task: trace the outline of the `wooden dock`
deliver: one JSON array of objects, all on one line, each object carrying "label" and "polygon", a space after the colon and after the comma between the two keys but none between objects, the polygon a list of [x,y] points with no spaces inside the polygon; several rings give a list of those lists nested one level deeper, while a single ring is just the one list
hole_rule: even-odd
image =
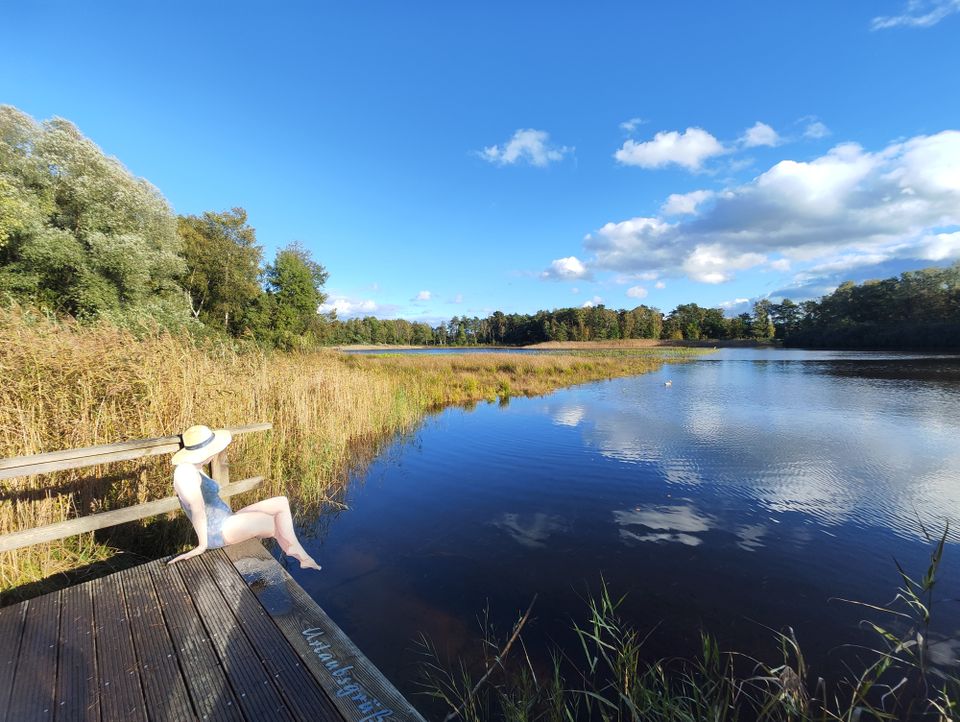
[{"label": "wooden dock", "polygon": [[28,722],[34,720],[277,720],[319,720],[369,722],[380,720],[424,720],[257,540],[209,552],[171,566],[160,560],[0,609],[0,722]]}]

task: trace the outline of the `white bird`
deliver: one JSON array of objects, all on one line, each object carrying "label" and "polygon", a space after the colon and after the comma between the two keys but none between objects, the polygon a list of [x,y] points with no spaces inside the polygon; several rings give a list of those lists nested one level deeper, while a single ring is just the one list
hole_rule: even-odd
[{"label": "white bird", "polygon": [[672,385],[672,380],[668,380],[664,382],[664,386],[667,387],[671,387]]}]

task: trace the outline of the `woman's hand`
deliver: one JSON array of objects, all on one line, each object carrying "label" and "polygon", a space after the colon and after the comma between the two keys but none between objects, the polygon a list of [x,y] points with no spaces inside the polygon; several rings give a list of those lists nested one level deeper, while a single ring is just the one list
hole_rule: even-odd
[{"label": "woman's hand", "polygon": [[187,559],[201,554],[207,550],[205,546],[198,546],[192,550],[175,557],[168,562],[168,565],[171,565],[179,561]]}]

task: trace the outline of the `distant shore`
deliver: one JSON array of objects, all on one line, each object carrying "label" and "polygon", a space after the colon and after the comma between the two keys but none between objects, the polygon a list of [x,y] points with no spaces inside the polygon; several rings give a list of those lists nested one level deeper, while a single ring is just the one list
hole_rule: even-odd
[{"label": "distant shore", "polygon": [[775,348],[780,346],[780,342],[759,341],[748,339],[708,340],[626,339],[621,340],[586,341],[572,342],[553,341],[540,343],[522,347],[526,349],[539,350],[617,349],[666,347],[719,348]]},{"label": "distant shore", "polygon": [[514,350],[518,349],[539,350],[564,350],[648,348],[659,347],[726,348],[774,348],[780,346],[779,342],[764,342],[747,339],[713,340],[673,340],[651,339],[627,339],[625,340],[579,341],[553,341],[523,346],[500,346],[488,345],[456,346],[369,344],[356,344],[338,345],[330,348],[343,351],[397,351],[444,348],[449,349],[491,349]]}]

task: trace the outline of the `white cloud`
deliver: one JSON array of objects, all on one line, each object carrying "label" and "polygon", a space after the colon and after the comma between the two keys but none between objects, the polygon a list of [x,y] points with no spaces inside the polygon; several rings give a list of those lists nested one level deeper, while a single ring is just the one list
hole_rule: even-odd
[{"label": "white cloud", "polygon": [[[871,153],[855,143],[842,143],[810,161],[782,160],[749,182],[718,192],[697,216],[675,220],[664,217],[638,217],[606,224],[584,238],[584,248],[592,255],[582,266],[585,271],[612,271],[622,276],[645,273],[688,277],[699,282],[719,283],[732,279],[737,271],[764,265],[780,272],[796,266],[800,272],[821,272],[856,257],[864,264],[894,259],[945,261],[960,258],[960,131],[949,130],[928,136],[918,136]],[[664,207],[676,209],[684,203],[668,200]]]},{"label": "white cloud", "polygon": [[453,300],[453,303],[458,304],[462,304],[464,299],[462,294],[458,293],[459,294],[456,294]]},{"label": "white cloud", "polygon": [[758,120],[753,126],[745,131],[739,142],[746,147],[756,147],[761,146],[774,147],[782,143],[782,139],[778,133],[770,126]]},{"label": "white cloud", "polygon": [[599,296],[594,296],[593,298],[586,301],[582,304],[582,308],[589,308],[597,306],[603,304],[604,300]]},{"label": "white cloud", "polygon": [[737,298],[732,300],[719,303],[719,307],[728,310],[748,304],[750,299],[746,298]]},{"label": "white cloud", "polygon": [[666,288],[666,283],[662,281],[657,281],[653,286],[657,289],[662,289]]},{"label": "white cloud", "polygon": [[415,302],[423,302],[430,301],[432,297],[432,293],[428,290],[423,290],[418,292],[412,300]]},{"label": "white cloud", "polygon": [[633,286],[626,290],[626,295],[631,298],[640,299],[645,298],[648,294],[647,289],[641,286]]},{"label": "white cloud", "polygon": [[734,276],[733,271],[747,269],[763,264],[767,260],[765,255],[753,252],[739,253],[721,244],[702,244],[696,246],[683,262],[682,267],[687,276],[693,280],[710,284],[717,284],[732,280]]},{"label": "white cloud", "polygon": [[585,265],[576,256],[570,256],[553,260],[549,268],[540,274],[541,278],[555,280],[571,280],[589,277],[589,272]]},{"label": "white cloud", "polygon": [[538,167],[544,167],[553,162],[559,161],[574,148],[565,146],[555,147],[549,145],[549,135],[546,131],[531,129],[518,129],[505,144],[489,146],[478,152],[479,156],[485,160],[497,165],[512,165],[525,162]]},{"label": "white cloud", "polygon": [[638,127],[646,122],[645,120],[639,117],[634,117],[621,123],[619,127],[626,133],[632,133]]},{"label": "white cloud", "polygon": [[871,30],[877,30],[898,27],[913,27],[924,28],[933,26],[950,15],[960,12],[960,0],[908,0],[904,12],[899,15],[874,17],[871,21],[870,26]]},{"label": "white cloud", "polygon": [[671,131],[658,132],[651,141],[639,142],[629,139],[614,154],[615,159],[622,164],[647,168],[659,168],[672,164],[679,165],[693,171],[699,170],[705,160],[726,152],[724,146],[710,133],[700,128],[692,127],[683,132]]},{"label": "white cloud", "polygon": [[960,257],[960,232],[955,232],[951,233],[941,233],[924,237],[921,242],[920,247],[920,258],[932,261],[941,261]]},{"label": "white cloud", "polygon": [[806,125],[803,134],[805,138],[812,139],[821,139],[830,135],[832,133],[825,124],[817,120],[813,120]]},{"label": "white cloud", "polygon": [[363,300],[352,300],[343,296],[331,296],[327,301],[319,306],[319,313],[325,313],[336,312],[338,317],[343,318],[372,315],[381,310],[377,303],[371,299]]},{"label": "white cloud", "polygon": [[661,208],[662,213],[666,215],[674,215],[695,214],[699,205],[714,197],[714,192],[707,190],[697,190],[683,194],[671,194]]}]

